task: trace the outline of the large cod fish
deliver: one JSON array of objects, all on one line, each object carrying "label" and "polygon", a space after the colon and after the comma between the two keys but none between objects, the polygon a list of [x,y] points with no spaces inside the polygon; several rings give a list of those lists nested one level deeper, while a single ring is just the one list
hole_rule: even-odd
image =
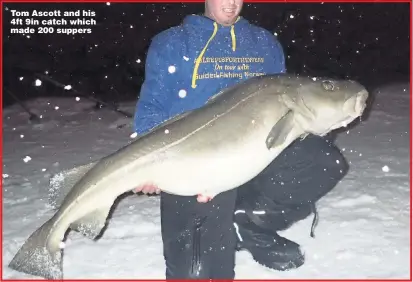
[{"label": "large cod fish", "polygon": [[62,242],[68,229],[75,230],[91,238],[97,237],[105,225],[108,214],[116,198],[122,194],[148,184],[155,185],[165,192],[185,196],[201,195],[211,198],[220,193],[237,187],[247,182],[256,176],[296,139],[311,134],[322,136],[335,129],[346,126],[355,119],[361,116],[365,108],[368,93],[362,85],[353,81],[325,79],[283,74],[254,77],[244,81],[211,97],[203,107],[183,114],[165,122],[121,149],[95,162],[72,169],[62,183],[61,204],[54,216],[32,234],[10,262],[9,267],[18,271],[50,279],[62,279]]}]

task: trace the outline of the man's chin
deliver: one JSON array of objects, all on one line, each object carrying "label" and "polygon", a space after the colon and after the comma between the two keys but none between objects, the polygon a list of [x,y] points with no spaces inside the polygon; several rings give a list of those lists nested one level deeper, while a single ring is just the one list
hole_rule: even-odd
[{"label": "man's chin", "polygon": [[225,15],[225,19],[223,20],[223,24],[227,25],[231,25],[234,24],[238,16],[236,15],[230,15],[232,16]]}]

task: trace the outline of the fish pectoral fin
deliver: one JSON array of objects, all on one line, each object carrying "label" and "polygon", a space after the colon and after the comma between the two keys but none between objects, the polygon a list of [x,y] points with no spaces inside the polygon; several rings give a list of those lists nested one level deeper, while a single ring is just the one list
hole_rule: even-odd
[{"label": "fish pectoral fin", "polygon": [[294,114],[292,111],[288,111],[272,128],[267,137],[266,141],[266,145],[269,150],[279,146],[281,145],[287,140],[288,136],[292,131],[294,127]]},{"label": "fish pectoral fin", "polygon": [[48,201],[50,205],[51,205],[53,209],[57,209],[61,204],[74,185],[93,167],[94,167],[97,161],[86,164],[74,168],[62,171],[52,176],[49,181],[50,185],[48,197]]},{"label": "fish pectoral fin", "polygon": [[62,260],[62,253],[59,245],[60,241],[59,236],[53,233],[53,221],[49,220],[34,232],[25,242],[12,259],[8,266],[12,269],[20,272],[49,279],[63,279]]},{"label": "fish pectoral fin", "polygon": [[106,220],[110,211],[111,207],[114,204],[112,203],[109,205],[103,206],[89,213],[70,224],[70,228],[78,232],[91,239],[95,239],[99,235],[106,224]]}]

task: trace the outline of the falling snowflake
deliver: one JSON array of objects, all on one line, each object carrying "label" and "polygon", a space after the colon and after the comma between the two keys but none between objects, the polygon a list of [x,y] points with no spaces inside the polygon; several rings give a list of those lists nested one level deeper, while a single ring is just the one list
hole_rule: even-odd
[{"label": "falling snowflake", "polygon": [[42,82],[41,80],[37,79],[36,78],[35,85],[36,86],[41,86]]},{"label": "falling snowflake", "polygon": [[62,240],[59,244],[59,248],[62,249],[64,249],[66,245],[65,244]]},{"label": "falling snowflake", "polygon": [[23,160],[26,164],[28,162],[32,159],[31,158],[30,156],[26,156]]},{"label": "falling snowflake", "polygon": [[174,73],[176,71],[176,67],[172,65],[168,67],[168,72],[170,73]]},{"label": "falling snowflake", "polygon": [[180,90],[179,90],[178,94],[180,98],[185,98],[187,94],[186,90],[182,89]]}]

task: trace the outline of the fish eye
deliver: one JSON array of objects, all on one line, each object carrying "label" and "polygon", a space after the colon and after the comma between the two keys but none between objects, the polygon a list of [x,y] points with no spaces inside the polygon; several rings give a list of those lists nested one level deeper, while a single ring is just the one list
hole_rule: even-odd
[{"label": "fish eye", "polygon": [[329,91],[333,91],[335,90],[335,86],[333,82],[328,80],[324,80],[323,82],[322,80],[322,85],[325,90]]}]

